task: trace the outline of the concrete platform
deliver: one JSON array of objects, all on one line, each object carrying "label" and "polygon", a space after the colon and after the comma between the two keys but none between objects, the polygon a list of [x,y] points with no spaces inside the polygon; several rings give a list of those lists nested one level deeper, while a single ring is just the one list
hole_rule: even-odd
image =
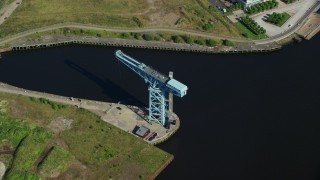
[{"label": "concrete platform", "polygon": [[310,39],[316,34],[320,31],[320,14],[316,13],[313,13],[308,19],[306,23],[299,29],[297,33],[302,36],[306,39]]}]

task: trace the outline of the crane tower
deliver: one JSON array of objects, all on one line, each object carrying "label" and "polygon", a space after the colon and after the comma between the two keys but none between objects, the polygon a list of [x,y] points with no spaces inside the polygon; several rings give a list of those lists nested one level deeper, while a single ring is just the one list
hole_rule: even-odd
[{"label": "crane tower", "polygon": [[171,71],[168,77],[164,75],[150,67],[140,62],[125,54],[121,50],[117,50],[115,53],[116,58],[125,65],[136,73],[145,80],[145,81],[149,86],[148,91],[149,89],[149,120],[150,124],[153,121],[157,122],[164,126],[166,123],[166,118],[169,117],[172,112],[173,106],[173,95],[180,97],[182,97],[186,95],[188,88],[187,86],[174,79],[173,78],[173,74]]}]

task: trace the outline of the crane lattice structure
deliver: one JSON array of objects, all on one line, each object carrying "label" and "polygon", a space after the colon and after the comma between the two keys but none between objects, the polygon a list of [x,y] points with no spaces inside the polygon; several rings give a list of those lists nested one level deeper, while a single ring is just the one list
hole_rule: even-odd
[{"label": "crane lattice structure", "polygon": [[118,50],[115,53],[116,58],[121,62],[132,70],[145,80],[145,81],[149,86],[148,91],[149,89],[149,124],[153,121],[157,122],[164,126],[166,125],[166,118],[170,116],[172,112],[173,106],[173,95],[180,97],[182,97],[186,95],[188,88],[187,86],[174,79],[173,78],[173,74],[171,71],[168,77],[146,65],[140,62],[125,54],[122,51]]}]

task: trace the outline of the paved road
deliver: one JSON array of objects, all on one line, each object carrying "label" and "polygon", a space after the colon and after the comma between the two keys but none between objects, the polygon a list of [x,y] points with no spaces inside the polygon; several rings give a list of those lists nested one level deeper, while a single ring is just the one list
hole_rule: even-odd
[{"label": "paved road", "polygon": [[282,33],[266,39],[259,40],[253,41],[257,44],[265,44],[277,41],[279,41],[289,36],[295,32],[306,22],[308,17],[314,12],[318,10],[320,7],[320,1],[317,1],[311,8],[307,10],[301,18],[289,29]]},{"label": "paved road", "polygon": [[205,32],[191,30],[187,30],[175,28],[167,28],[163,27],[163,28],[159,27],[153,28],[129,28],[124,29],[116,28],[111,28],[100,26],[89,25],[74,23],[61,23],[63,24],[58,24],[50,26],[40,28],[27,31],[20,33],[8,38],[3,39],[5,40],[0,41],[0,44],[4,44],[15,40],[35,33],[38,32],[42,32],[63,28],[76,28],[85,29],[100,30],[114,32],[169,32],[180,33],[185,34],[186,33],[191,35],[217,39],[226,39],[230,40],[234,42],[250,42],[252,41],[247,39],[241,38],[236,38],[220,36]]},{"label": "paved road", "polygon": [[6,6],[2,9],[0,10],[0,14],[3,14],[0,17],[0,25],[5,22],[6,18],[10,16],[13,12],[19,5],[20,4],[22,3],[22,0],[17,0],[15,1],[7,6]]},{"label": "paved road", "polygon": [[[317,1],[318,0],[300,0],[298,2],[284,6],[285,7],[278,8],[261,13],[260,14],[251,16],[258,24],[266,29],[268,37],[269,36],[274,36],[278,34],[284,33],[286,31],[290,29],[289,24],[294,25],[300,18],[304,16],[308,9],[314,5]],[[281,27],[274,25],[263,20],[263,18],[267,16],[267,14],[272,14],[273,12],[280,13],[286,12],[291,15],[291,18]]]},{"label": "paved road", "polygon": [[6,170],[6,168],[4,164],[2,164],[4,163],[0,161],[0,180],[2,180],[2,178]]}]

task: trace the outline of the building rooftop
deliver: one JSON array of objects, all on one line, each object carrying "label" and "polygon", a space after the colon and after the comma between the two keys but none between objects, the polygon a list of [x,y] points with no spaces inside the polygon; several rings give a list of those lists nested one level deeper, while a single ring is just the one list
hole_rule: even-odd
[{"label": "building rooftop", "polygon": [[178,90],[181,91],[185,91],[189,88],[187,86],[178,81],[174,79],[170,79],[172,80],[169,80],[167,84],[171,86],[172,87],[173,87]]},{"label": "building rooftop", "polygon": [[147,127],[143,126],[141,126],[136,132],[137,135],[141,137],[142,137],[149,131],[150,131]]}]

